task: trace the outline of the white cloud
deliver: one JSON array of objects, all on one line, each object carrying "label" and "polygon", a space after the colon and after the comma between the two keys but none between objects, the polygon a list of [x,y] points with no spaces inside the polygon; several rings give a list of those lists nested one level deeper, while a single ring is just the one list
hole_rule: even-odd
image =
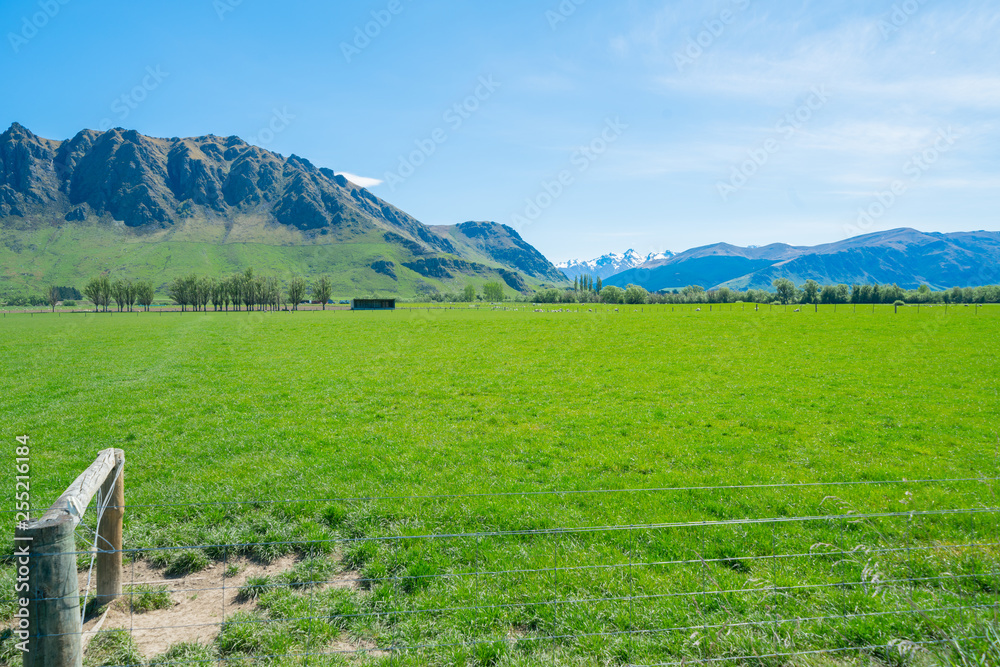
[{"label": "white cloud", "polygon": [[337,172],[337,175],[343,176],[345,178],[350,182],[361,187],[368,188],[377,186],[383,183],[383,180],[369,177],[360,176],[346,172]]}]

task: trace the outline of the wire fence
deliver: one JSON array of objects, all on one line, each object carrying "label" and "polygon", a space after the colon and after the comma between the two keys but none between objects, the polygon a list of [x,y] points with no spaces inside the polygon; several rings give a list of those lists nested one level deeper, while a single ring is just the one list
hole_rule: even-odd
[{"label": "wire fence", "polygon": [[[433,495],[126,504],[124,595],[106,609],[84,605],[83,641],[91,664],[387,664],[440,665],[599,664],[644,666],[694,664],[787,664],[792,658],[853,656],[896,663],[917,654],[995,643],[1000,611],[1000,520],[994,478],[954,478]],[[226,535],[226,523],[251,530],[262,512],[296,522],[295,531],[257,540],[177,539]],[[171,512],[183,524],[207,517],[214,523],[154,538],[144,525],[128,529],[150,512]],[[87,563],[101,547],[92,542],[101,500],[79,528],[80,598],[88,597]]]}]

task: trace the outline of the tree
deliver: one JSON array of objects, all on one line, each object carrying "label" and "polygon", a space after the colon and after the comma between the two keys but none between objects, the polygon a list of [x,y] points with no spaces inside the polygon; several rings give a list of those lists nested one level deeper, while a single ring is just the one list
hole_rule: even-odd
[{"label": "tree", "polygon": [[504,296],[503,291],[504,293],[503,287],[499,282],[495,281],[484,284],[483,288],[483,295],[485,300],[492,302],[499,302],[503,300]]},{"label": "tree", "polygon": [[296,277],[291,280],[288,286],[287,292],[289,301],[292,305],[292,310],[297,310],[299,303],[304,299],[307,289],[305,281],[301,277]]},{"label": "tree", "polygon": [[105,313],[107,312],[111,302],[111,283],[110,278],[106,275],[102,275],[97,278],[100,291],[100,301]]},{"label": "tree", "polygon": [[884,287],[882,293],[882,298],[885,303],[895,303],[895,301],[901,301],[905,295],[903,290],[896,283]]},{"label": "tree", "polygon": [[135,284],[135,291],[137,301],[147,312],[154,299],[155,291],[152,284],[147,281],[140,281]]},{"label": "tree", "polygon": [[325,276],[321,276],[317,281],[313,287],[312,292],[314,298],[320,302],[325,310],[325,306],[330,299],[332,294],[332,283],[329,277]]},{"label": "tree", "polygon": [[56,304],[60,299],[60,288],[55,285],[50,285],[47,289],[47,299],[52,309],[53,313],[56,305]]},{"label": "tree", "polygon": [[128,289],[124,281],[118,278],[111,286],[111,296],[117,304],[119,312],[121,312],[126,303],[128,291]]},{"label": "tree", "polygon": [[168,296],[178,305],[181,306],[182,312],[186,310],[186,306],[190,303],[190,297],[188,284],[186,279],[178,277],[173,280],[168,286],[167,291]]},{"label": "tree", "polygon": [[125,280],[124,292],[125,302],[129,312],[133,312],[133,307],[137,299],[137,284],[130,280]]},{"label": "tree", "polygon": [[803,286],[803,292],[802,301],[803,303],[812,304],[818,303],[819,299],[820,287],[818,283],[814,280],[810,279]]},{"label": "tree", "polygon": [[647,303],[649,296],[648,291],[641,287],[630,283],[626,288],[624,295],[624,301],[628,304],[643,304]]},{"label": "tree", "polygon": [[574,291],[578,291],[581,289],[580,284],[580,277],[575,277],[574,280]]},{"label": "tree", "polygon": [[85,286],[83,292],[86,297],[92,302],[94,303],[95,308],[95,312],[97,312],[101,303],[101,286],[98,278],[92,278]]},{"label": "tree", "polygon": [[556,303],[560,301],[562,293],[560,290],[553,288],[543,290],[535,293],[534,300],[539,303]]},{"label": "tree", "polygon": [[227,302],[227,298],[226,294],[227,290],[224,279],[219,281],[213,281],[211,298],[215,311],[220,310],[220,306]]},{"label": "tree", "polygon": [[242,274],[234,274],[227,282],[229,300],[232,304],[235,311],[240,311],[243,278]]},{"label": "tree", "polygon": [[819,298],[821,302],[825,304],[838,303],[839,299],[836,286],[831,285],[823,285]]},{"label": "tree", "polygon": [[783,304],[787,304],[794,300],[795,294],[795,285],[789,280],[785,278],[780,278],[775,280],[772,284],[776,291],[776,296],[779,302]]},{"label": "tree", "polygon": [[476,295],[476,289],[474,285],[470,283],[464,289],[462,294],[464,302],[471,302],[475,301]]},{"label": "tree", "polygon": [[684,298],[683,301],[689,303],[704,303],[706,299],[705,289],[699,285],[690,285],[683,288],[680,293]]},{"label": "tree", "polygon": [[606,286],[601,290],[600,295],[601,300],[603,303],[614,304],[621,304],[625,302],[625,291],[616,286]]},{"label": "tree", "polygon": [[[283,295],[280,282],[277,277],[272,276],[265,279],[265,284],[266,304],[275,310],[280,310],[283,299]],[[309,287],[306,285],[303,291],[303,297]]]},{"label": "tree", "polygon": [[247,311],[250,311],[255,303],[255,288],[256,282],[252,266],[248,267],[244,273],[240,276],[240,298]]},{"label": "tree", "polygon": [[602,290],[602,280],[599,276],[596,281],[595,292],[599,294]]},{"label": "tree", "polygon": [[214,279],[207,277],[203,277],[199,279],[195,279],[196,285],[196,290],[199,308],[203,311],[207,311],[207,306],[212,300],[215,290],[215,283]]}]

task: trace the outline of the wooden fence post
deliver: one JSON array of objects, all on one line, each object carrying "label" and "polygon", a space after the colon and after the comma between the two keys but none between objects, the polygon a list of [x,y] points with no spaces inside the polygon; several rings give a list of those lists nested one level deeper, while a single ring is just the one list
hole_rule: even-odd
[{"label": "wooden fence post", "polygon": [[110,603],[122,594],[122,543],[124,508],[124,450],[114,449],[115,466],[102,485],[100,497],[107,503],[104,513],[98,528],[98,535],[96,565],[96,596],[97,604],[102,605]]},{"label": "wooden fence post", "polygon": [[28,651],[23,654],[23,667],[82,667],[82,623],[79,590],[75,530],[92,499],[102,485],[114,486],[107,509],[118,513],[106,517],[111,528],[101,531],[112,540],[117,540],[117,554],[110,554],[104,572],[110,578],[111,563],[116,555],[119,571],[116,584],[120,592],[121,530],[124,485],[122,476],[115,480],[120,465],[123,473],[124,457],[122,450],[107,449],[100,452],[97,458],[67,489],[40,518],[18,525],[15,540],[18,547],[27,546],[28,572]]},{"label": "wooden fence post", "polygon": [[28,545],[29,555],[28,596],[28,650],[23,656],[23,667],[78,667],[82,666],[81,636],[82,632],[77,569],[74,522],[70,515],[62,514],[56,517],[32,522],[17,531],[18,545]]}]

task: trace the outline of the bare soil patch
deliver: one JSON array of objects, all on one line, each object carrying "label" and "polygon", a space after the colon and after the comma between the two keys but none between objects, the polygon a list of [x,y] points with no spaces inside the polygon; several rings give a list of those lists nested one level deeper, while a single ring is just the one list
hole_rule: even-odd
[{"label": "bare soil patch", "polygon": [[[239,571],[233,576],[224,576],[226,568],[223,564],[213,563],[207,569],[184,576],[166,576],[161,568],[157,568],[144,561],[125,564],[123,586],[146,584],[152,586],[167,586],[174,604],[170,608],[137,613],[132,613],[128,593],[109,607],[106,615],[99,614],[87,619],[84,625],[84,645],[96,635],[97,626],[102,631],[117,629],[128,629],[140,650],[148,658],[159,655],[177,642],[193,642],[210,643],[218,634],[224,621],[237,612],[254,609],[256,601],[239,599],[239,590],[251,576],[274,577],[292,568],[298,560],[293,556],[286,556],[266,565],[243,559],[232,559],[227,565],[238,565]],[[324,588],[359,588],[360,573],[347,571],[335,575]],[[337,643],[336,650],[350,651],[375,647],[343,641]],[[81,592],[86,586],[86,571],[80,574]]]}]

